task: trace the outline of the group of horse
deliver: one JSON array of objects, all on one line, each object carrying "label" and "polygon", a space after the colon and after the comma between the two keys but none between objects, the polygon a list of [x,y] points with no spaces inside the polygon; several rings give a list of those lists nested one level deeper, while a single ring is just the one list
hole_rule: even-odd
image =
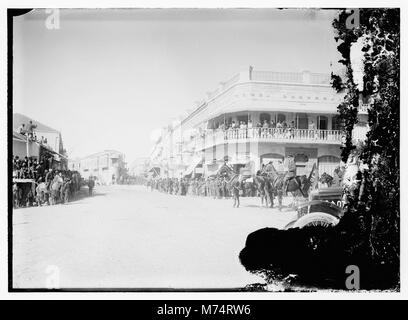
[{"label": "group of horse", "polygon": [[274,205],[275,196],[278,199],[279,209],[282,209],[282,200],[285,193],[287,194],[291,193],[294,199],[294,203],[300,196],[307,199],[309,190],[312,184],[312,181],[316,165],[314,165],[309,175],[296,176],[286,180],[286,173],[281,173],[277,171],[271,162],[263,166],[263,168],[253,175],[245,174],[234,172],[232,168],[227,165],[222,166],[216,176],[226,178],[227,183],[227,187],[230,191],[234,188],[244,189],[246,181],[252,180],[252,182],[255,186],[261,199],[261,206],[264,206],[272,208]]}]

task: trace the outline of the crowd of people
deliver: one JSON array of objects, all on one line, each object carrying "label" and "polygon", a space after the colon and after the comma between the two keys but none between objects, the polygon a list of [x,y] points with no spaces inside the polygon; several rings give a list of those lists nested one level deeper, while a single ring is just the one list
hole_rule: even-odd
[{"label": "crowd of people", "polygon": [[37,127],[38,126],[32,123],[31,119],[27,125],[23,123],[19,126],[18,131],[21,134],[27,137],[30,141],[34,141],[39,143],[42,144],[47,145],[48,143],[47,138],[43,136],[39,137],[37,137],[37,132],[36,134],[35,130]]},{"label": "crowd of people", "polygon": [[[276,122],[273,120],[267,121],[269,120],[265,119],[254,124],[250,118],[248,121],[233,121],[230,123],[222,123],[217,125],[215,129],[229,130],[230,129],[242,129],[265,128],[288,129],[296,129],[296,125],[294,120],[288,124],[285,120],[279,120]],[[310,130],[314,128],[314,124],[311,120]]]},{"label": "crowd of people", "polygon": [[39,160],[32,157],[25,157],[21,159],[17,156],[13,156],[13,208],[33,206],[52,205],[60,203],[68,203],[80,188],[81,184],[81,178],[79,173],[75,171],[65,170],[57,170],[52,168],[52,157],[43,157]]},{"label": "crowd of people", "polygon": [[254,124],[252,120],[244,121],[233,121],[230,123],[221,123],[210,129],[216,132],[223,132],[226,139],[248,138],[257,137],[266,138],[272,136],[291,139],[297,137],[306,138],[325,138],[326,134],[325,132],[317,131],[313,120],[309,123],[307,131],[300,132],[297,127],[295,121],[292,121],[288,123],[284,120],[275,122],[273,119],[269,121],[265,119]]}]

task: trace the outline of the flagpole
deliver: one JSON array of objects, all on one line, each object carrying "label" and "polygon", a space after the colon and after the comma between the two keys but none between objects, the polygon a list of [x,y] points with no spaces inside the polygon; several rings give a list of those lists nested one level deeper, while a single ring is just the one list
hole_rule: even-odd
[{"label": "flagpole", "polygon": [[29,140],[27,135],[26,137],[26,153],[27,159],[29,156]]}]

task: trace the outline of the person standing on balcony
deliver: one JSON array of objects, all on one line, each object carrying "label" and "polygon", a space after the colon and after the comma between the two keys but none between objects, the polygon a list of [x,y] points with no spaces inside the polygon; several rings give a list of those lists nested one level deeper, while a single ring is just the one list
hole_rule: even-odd
[{"label": "person standing on balcony", "polygon": [[310,131],[311,135],[311,138],[314,138],[315,136],[315,125],[313,120],[312,119],[309,125],[309,130],[312,130]]},{"label": "person standing on balcony", "polygon": [[277,129],[278,136],[281,136],[283,131],[283,128],[282,123],[279,119],[276,125],[276,129]]},{"label": "person standing on balcony", "polygon": [[290,138],[294,138],[295,136],[295,128],[296,130],[295,122],[292,120],[289,127],[289,136]]},{"label": "person standing on balcony", "polygon": [[34,129],[37,128],[37,125],[34,125],[32,121],[30,119],[29,124],[27,130],[29,138],[33,139]]},{"label": "person standing on balcony", "polygon": [[269,126],[271,130],[270,129],[271,136],[275,136],[276,131],[275,128],[276,130],[276,125],[273,119],[271,119],[270,122]]},{"label": "person standing on balcony", "polygon": [[286,122],[287,121],[283,121],[282,124],[282,128],[285,138],[287,135],[288,126]]},{"label": "person standing on balcony", "polygon": [[263,123],[261,132],[262,132],[261,136],[262,138],[266,138],[268,134],[269,124],[268,120],[265,119]]},{"label": "person standing on balcony", "polygon": [[265,129],[269,128],[269,125],[268,120],[265,119],[262,127]]},{"label": "person standing on balcony", "polygon": [[23,135],[25,135],[27,131],[25,127],[25,124],[24,123],[20,125],[18,129],[18,132]]},{"label": "person standing on balcony", "polygon": [[232,138],[234,139],[238,138],[239,128],[240,126],[238,122],[233,121],[231,126],[232,130]]},{"label": "person standing on balcony", "polygon": [[253,137],[253,124],[251,119],[249,119],[248,122],[247,129],[248,127],[248,132],[247,136],[251,138]]},{"label": "person standing on balcony", "polygon": [[241,126],[241,137],[243,138],[247,138],[247,125],[245,121],[242,121]]},{"label": "person standing on balcony", "polygon": [[256,135],[258,138],[261,136],[262,126],[261,122],[258,121],[256,125],[256,131],[255,129]]}]

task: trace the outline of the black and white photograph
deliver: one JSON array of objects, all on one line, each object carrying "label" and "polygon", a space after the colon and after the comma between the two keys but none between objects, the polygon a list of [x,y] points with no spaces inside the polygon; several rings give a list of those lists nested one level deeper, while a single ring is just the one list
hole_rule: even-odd
[{"label": "black and white photograph", "polygon": [[8,291],[230,292],[253,293],[401,292],[400,252],[400,8],[395,6],[374,7],[248,7],[62,8],[8,8],[8,156]]}]

